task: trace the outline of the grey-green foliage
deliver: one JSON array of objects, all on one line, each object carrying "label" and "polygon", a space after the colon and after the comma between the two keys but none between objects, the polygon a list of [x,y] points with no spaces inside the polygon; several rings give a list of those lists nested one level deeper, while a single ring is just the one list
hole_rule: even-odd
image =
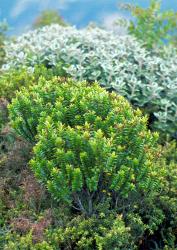
[{"label": "grey-green foliage", "polygon": [[44,63],[51,66],[55,66],[58,62],[63,61],[65,65],[71,65],[64,70],[74,78],[78,80],[98,81],[102,85],[109,88],[112,88],[120,94],[126,97],[132,104],[145,110],[152,118],[152,127],[168,134],[174,135],[177,129],[177,54],[175,48],[168,48],[163,54],[165,58],[160,57],[160,52],[152,52],[148,51],[134,38],[130,36],[119,36],[111,32],[108,32],[97,28],[93,28],[78,30],[72,27],[63,27],[56,25],[51,25],[38,30],[28,32],[17,38],[16,42],[6,44],[6,51],[8,63],[3,66],[4,71],[12,67],[19,67],[25,64],[31,69],[37,64]]},{"label": "grey-green foliage", "polygon": [[0,21],[0,68],[4,62],[5,54],[4,44],[5,42],[6,37],[5,33],[8,29],[8,25],[7,25],[6,21],[2,21],[1,23]]}]

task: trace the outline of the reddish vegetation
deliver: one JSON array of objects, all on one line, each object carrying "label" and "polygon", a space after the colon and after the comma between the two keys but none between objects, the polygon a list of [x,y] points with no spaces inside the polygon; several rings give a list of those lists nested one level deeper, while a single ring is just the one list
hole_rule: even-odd
[{"label": "reddish vegetation", "polygon": [[45,211],[43,218],[42,218],[37,222],[33,222],[31,219],[24,216],[19,217],[11,221],[11,223],[13,230],[18,232],[21,233],[26,233],[30,231],[32,231],[33,239],[35,243],[37,242],[41,242],[43,239],[45,229],[46,229],[51,225],[52,221],[52,213],[50,209],[49,209]]}]

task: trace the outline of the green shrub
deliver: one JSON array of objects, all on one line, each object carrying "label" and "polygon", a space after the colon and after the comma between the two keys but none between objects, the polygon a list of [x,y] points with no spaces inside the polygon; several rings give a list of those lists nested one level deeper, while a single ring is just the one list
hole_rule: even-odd
[{"label": "green shrub", "polygon": [[11,70],[8,72],[6,72],[0,76],[0,96],[8,99],[9,100],[13,97],[15,96],[15,91],[19,89],[22,86],[26,87],[28,84],[32,84],[33,80],[33,74],[28,73],[26,70],[27,69],[21,69],[19,70]]},{"label": "green shrub", "polygon": [[136,6],[128,4],[123,4],[122,7],[127,10],[130,11],[134,19],[129,23],[128,29],[130,34],[135,36],[138,39],[143,42],[148,49],[156,48],[160,47],[165,44],[170,44],[177,45],[177,12],[171,11],[173,10],[168,10],[164,12],[161,12],[161,1],[153,0],[150,1],[150,5],[149,7],[145,9],[138,6]]},{"label": "green shrub", "polygon": [[40,243],[36,243],[36,245],[33,241],[32,232],[30,232],[24,236],[21,236],[17,234],[7,234],[6,238],[7,242],[4,247],[4,250],[39,250],[54,250],[54,248],[50,246],[47,242],[44,241]]},{"label": "green shrub", "polygon": [[96,84],[90,86],[86,83],[76,83],[71,80],[67,82],[56,84],[57,79],[46,82],[41,80],[40,84],[35,86],[28,90],[20,92],[10,107],[12,123],[17,131],[26,138],[32,141],[36,133],[36,128],[39,122],[40,114],[43,116],[38,127],[39,133],[37,137],[39,142],[34,148],[35,156],[31,162],[32,167],[39,179],[45,183],[55,198],[67,202],[71,204],[84,213],[89,214],[94,213],[94,205],[111,196],[113,201],[113,206],[120,206],[121,202],[128,204],[133,196],[137,203],[142,194],[154,192],[159,186],[156,176],[154,160],[156,152],[156,136],[146,130],[146,124],[147,118],[142,116],[139,110],[134,111],[125,99],[115,94],[110,94]]},{"label": "green shrub", "polygon": [[68,76],[62,68],[60,62],[54,69],[48,68],[44,65],[40,65],[35,67],[33,71],[30,71],[29,69],[21,67],[20,69],[12,69],[1,74],[0,79],[0,97],[6,98],[6,99],[10,101],[14,96],[15,98],[15,93],[22,87],[28,87],[32,85],[37,84],[38,81],[41,76],[43,77],[47,80],[51,79],[54,75],[61,76]]},{"label": "green shrub", "polygon": [[53,10],[46,10],[42,12],[38,18],[34,21],[33,26],[35,28],[39,28],[43,27],[47,25],[56,24],[58,24],[62,26],[67,26],[67,24],[66,23],[58,13],[57,11]]},{"label": "green shrub", "polygon": [[62,79],[56,78],[47,81],[45,77],[40,77],[36,85],[30,85],[29,88],[22,88],[21,91],[16,94],[16,98],[12,100],[12,104],[9,107],[11,122],[12,126],[16,131],[20,135],[30,142],[34,142],[40,117],[43,115],[49,114],[52,110],[53,106],[55,105],[56,99],[60,97],[61,93],[61,83]]},{"label": "green shrub", "polygon": [[86,219],[81,216],[77,216],[69,221],[68,221],[66,225],[58,227],[59,228],[48,230],[46,233],[43,241],[39,243],[34,242],[32,232],[22,236],[14,233],[10,233],[6,235],[6,240],[7,242],[4,249],[9,250],[13,249],[16,250],[40,250],[47,249],[45,250],[72,249],[89,249],[87,250],[98,249],[102,250],[111,249],[134,249],[135,246],[132,240],[131,236],[129,232],[130,228],[126,227],[123,221],[122,216],[111,213],[106,217],[103,213],[97,216],[99,217],[94,216],[91,218]]},{"label": "green shrub", "polygon": [[102,250],[105,249],[134,249],[134,244],[132,243],[132,239],[130,233],[130,228],[126,227],[121,216],[113,213],[106,215],[102,213],[97,216],[86,219],[81,216],[77,216],[65,225],[65,227],[53,230],[48,232],[48,237],[54,246],[58,249],[89,249],[87,250],[98,249]]},{"label": "green shrub", "polygon": [[[122,243],[122,249],[127,249],[127,238],[132,245],[129,249],[134,249],[134,245],[142,244],[150,247],[152,241],[162,249],[165,245],[172,249],[175,248],[176,221],[175,217],[177,204],[176,199],[176,148],[175,143],[166,145],[162,152],[162,158],[157,147],[156,134],[151,134],[146,128],[146,118],[142,116],[140,110],[133,110],[124,98],[107,92],[95,83],[91,85],[85,82],[79,83],[72,80],[65,81],[61,78],[54,78],[47,80],[41,77],[37,84],[21,90],[10,106],[10,112],[13,126],[19,134],[32,142],[38,142],[34,149],[34,157],[31,163],[32,168],[39,180],[47,186],[54,198],[72,208],[72,215],[70,221],[56,225],[56,229],[50,229],[44,239],[44,243],[52,249],[62,249],[68,246],[72,249],[106,249],[111,249]],[[122,214],[122,219],[115,220],[117,214]],[[76,215],[77,210],[83,214],[81,217]],[[99,209],[100,206],[105,208],[105,211]],[[20,240],[14,243],[19,244]],[[118,230],[122,228],[122,233]]]},{"label": "green shrub", "polygon": [[169,249],[176,249],[175,247],[177,233],[177,216],[176,218],[177,210],[177,197],[176,193],[177,181],[177,154],[176,156],[177,149],[175,141],[170,143],[166,143],[166,144],[162,149],[162,156],[160,165],[162,168],[164,164],[165,173],[164,177],[161,181],[163,182],[163,187],[161,191],[161,195],[157,198],[157,202],[158,206],[161,210],[163,210],[164,215],[164,219],[163,222],[158,229],[159,235],[160,235],[159,240],[160,244],[160,240],[169,246]]},{"label": "green shrub", "polygon": [[163,155],[166,160],[167,164],[168,164],[172,163],[177,164],[177,153],[176,155],[177,149],[177,142],[174,140],[170,142],[166,142],[163,148]]}]

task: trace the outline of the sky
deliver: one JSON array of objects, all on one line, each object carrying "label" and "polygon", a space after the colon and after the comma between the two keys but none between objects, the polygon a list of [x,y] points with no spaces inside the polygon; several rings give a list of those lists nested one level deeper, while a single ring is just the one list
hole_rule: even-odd
[{"label": "sky", "polygon": [[[127,13],[123,13],[118,7],[118,3],[125,2],[137,4],[143,7],[147,7],[150,0],[0,0],[0,20],[6,19],[9,24],[11,34],[19,34],[30,28],[30,26],[34,20],[40,13],[42,11],[48,9],[53,9],[57,10],[64,19],[69,23],[76,26],[76,27],[81,28],[87,25],[91,22],[103,23],[107,27],[111,26],[116,18],[127,15]],[[162,10],[172,9],[177,11],[177,0],[162,0]]]}]

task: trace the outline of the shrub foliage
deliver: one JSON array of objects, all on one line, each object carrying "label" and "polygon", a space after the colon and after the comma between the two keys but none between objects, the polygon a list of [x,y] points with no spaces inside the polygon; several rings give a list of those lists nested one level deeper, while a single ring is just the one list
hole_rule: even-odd
[{"label": "shrub foliage", "polygon": [[12,98],[15,97],[17,91],[21,89],[23,86],[23,88],[27,88],[34,85],[38,83],[38,81],[41,76],[47,80],[50,80],[53,76],[57,75],[58,76],[67,76],[67,74],[64,69],[63,71],[61,64],[63,63],[59,63],[55,68],[48,68],[44,65],[43,64],[35,66],[35,68],[31,71],[25,67],[19,68],[18,70],[16,69],[12,69],[6,72],[3,72],[0,76],[0,96],[7,99],[7,100],[11,101]]},{"label": "shrub foliage", "polygon": [[59,14],[57,11],[53,10],[46,10],[42,12],[37,18],[34,22],[33,24],[33,28],[39,28],[49,25],[54,24],[58,24],[62,26],[67,26],[66,22],[63,19]]},{"label": "shrub foliage", "polygon": [[[177,203],[176,190],[177,182],[176,167],[177,162],[175,142],[167,143],[162,147],[157,144],[158,134],[150,132],[146,127],[156,128],[173,137],[176,130],[176,109],[177,105],[176,92],[176,50],[163,49],[163,59],[158,52],[147,50],[131,36],[120,36],[98,29],[77,30],[70,27],[63,28],[55,25],[30,32],[18,38],[18,42],[6,43],[7,62],[4,66],[0,78],[0,239],[0,249],[49,249],[103,249],[176,249],[176,224]],[[116,91],[125,96],[133,105],[142,109],[151,116],[142,116],[140,109],[135,109],[122,97],[117,95]],[[32,173],[26,169],[30,158],[30,167],[41,184],[37,183]],[[7,106],[9,102],[10,122],[16,133],[10,129]],[[66,79],[69,75],[76,79]],[[109,92],[99,86],[104,86]],[[34,144],[33,153],[30,152]]]},{"label": "shrub foliage", "polygon": [[[36,174],[47,186],[55,198],[71,204],[79,210],[86,214],[94,214],[95,206],[99,203],[110,197],[113,202],[113,206],[120,206],[121,201],[127,198],[127,203],[137,194],[154,192],[158,186],[158,180],[156,176],[154,161],[157,153],[153,145],[156,143],[156,135],[151,134],[146,128],[147,117],[142,117],[140,110],[134,111],[125,99],[115,94],[110,94],[96,84],[90,86],[86,83],[77,83],[70,81],[55,85],[51,81],[42,89],[40,84],[33,87],[32,92],[28,91],[20,93],[10,107],[11,116],[14,121],[15,127],[19,133],[31,139],[35,136],[37,124],[39,124],[37,138],[38,142],[34,149],[35,156],[31,163],[32,167]],[[42,118],[39,120],[41,112]]]},{"label": "shrub foliage", "polygon": [[177,100],[176,96],[177,82],[177,54],[175,49],[167,49],[164,59],[154,52],[148,51],[134,38],[130,36],[121,36],[96,28],[80,30],[70,27],[65,28],[58,25],[52,25],[52,26],[29,32],[17,38],[15,42],[6,44],[6,58],[8,63],[3,66],[4,70],[10,67],[20,67],[22,64],[33,70],[35,64],[44,64],[50,67],[55,67],[58,63],[62,61],[62,68],[72,77],[78,80],[86,80],[90,82],[97,81],[103,86],[107,88],[112,88],[120,94],[124,96],[135,106],[142,108],[146,113],[150,115],[151,127],[158,129],[164,133],[175,137],[176,126],[177,122]]},{"label": "shrub foliage", "polygon": [[8,26],[6,22],[4,21],[2,22],[0,22],[0,69],[1,67],[5,62],[5,44],[6,34],[5,34],[8,29]]},{"label": "shrub foliage", "polygon": [[177,44],[177,12],[171,11],[173,10],[169,10],[162,12],[161,11],[161,1],[153,0],[151,0],[150,3],[149,7],[145,9],[140,7],[141,6],[136,6],[129,4],[124,4],[122,5],[123,9],[130,11],[132,15],[135,18],[130,23],[128,27],[129,33],[133,35],[143,42],[148,49],[154,49],[162,46],[165,44],[172,44],[176,46]]},{"label": "shrub foliage", "polygon": [[[71,221],[50,232],[44,237],[47,242],[52,241],[55,247],[76,246],[76,249],[92,248],[96,241],[97,249],[122,244],[122,248],[127,246],[126,237],[132,244],[130,249],[134,249],[134,244],[145,241],[143,237],[156,232],[161,236],[157,245],[162,246],[168,241],[169,246],[174,247],[175,221],[176,206],[175,189],[176,182],[175,171],[176,164],[174,151],[175,145],[168,147],[164,153],[164,159],[159,160],[162,154],[157,145],[157,133],[153,134],[147,130],[147,118],[142,116],[140,110],[134,110],[124,98],[114,93],[109,93],[96,83],[77,82],[56,77],[47,81],[43,78],[39,79],[38,83],[27,89],[21,90],[10,106],[12,124],[18,133],[36,145],[34,147],[34,156],[30,163],[37,178],[45,185],[56,200],[72,209]],[[113,224],[117,213],[122,215],[122,228],[122,241]],[[87,237],[82,236],[83,229],[87,231]],[[78,212],[82,214],[81,219],[75,217]],[[110,230],[106,235],[102,227]],[[169,149],[173,158],[168,158]],[[93,226],[100,223],[100,228]],[[90,233],[93,229],[94,234]]]}]

